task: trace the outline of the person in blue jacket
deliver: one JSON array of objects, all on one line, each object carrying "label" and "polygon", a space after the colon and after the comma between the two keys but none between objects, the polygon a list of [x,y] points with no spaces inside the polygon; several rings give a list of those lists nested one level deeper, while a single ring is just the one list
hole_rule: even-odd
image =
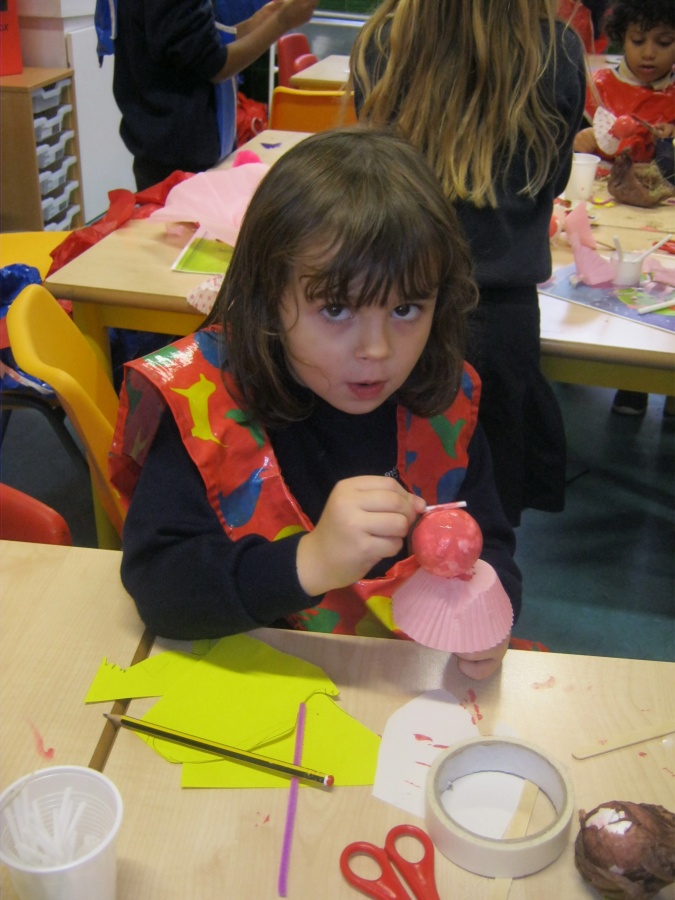
[{"label": "person in blue jacket", "polygon": [[272,0],[237,25],[223,24],[211,0],[116,0],[113,92],[122,116],[120,135],[134,158],[133,169],[138,191],[163,180],[176,170],[198,172],[211,168],[234,147],[236,115],[236,86],[231,79],[257,59],[285,32],[296,28],[310,19],[318,0]]}]

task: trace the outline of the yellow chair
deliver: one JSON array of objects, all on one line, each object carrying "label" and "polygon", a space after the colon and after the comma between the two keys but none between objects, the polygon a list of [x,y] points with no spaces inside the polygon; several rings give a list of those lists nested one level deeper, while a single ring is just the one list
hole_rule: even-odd
[{"label": "yellow chair", "polygon": [[0,268],[15,263],[22,263],[33,266],[39,270],[42,280],[46,277],[52,263],[51,252],[65,240],[71,232],[67,231],[41,231],[39,232],[5,232],[0,235]]},{"label": "yellow chair", "polygon": [[277,130],[308,132],[322,132],[338,126],[356,124],[357,118],[351,98],[344,103],[345,91],[324,91],[302,90],[284,87],[278,87],[273,90],[269,128]]},{"label": "yellow chair", "polygon": [[24,371],[46,382],[52,387],[85,448],[94,492],[94,506],[99,547],[118,548],[125,512],[117,494],[109,483],[107,463],[118,409],[118,397],[108,376],[81,332],[47,289],[40,285],[28,285],[14,300],[7,313],[7,325],[13,353],[18,364]]}]

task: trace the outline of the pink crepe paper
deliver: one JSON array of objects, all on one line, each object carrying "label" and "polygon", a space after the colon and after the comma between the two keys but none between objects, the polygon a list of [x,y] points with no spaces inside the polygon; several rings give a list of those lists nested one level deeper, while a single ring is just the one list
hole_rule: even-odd
[{"label": "pink crepe paper", "polygon": [[568,238],[572,235],[577,236],[582,245],[593,250],[597,250],[597,245],[591,230],[590,221],[586,209],[585,203],[578,203],[575,207],[565,218],[564,227]]},{"label": "pink crepe paper", "polygon": [[174,187],[167,196],[165,206],[151,214],[150,219],[165,222],[194,222],[206,229],[209,237],[220,240],[231,246],[235,244],[243,217],[253,194],[259,183],[269,169],[268,165],[261,163],[251,163],[226,170],[215,170],[199,173]]},{"label": "pink crepe paper", "polygon": [[652,281],[669,285],[675,286],[675,268],[663,265],[657,261],[651,258],[646,267]]},{"label": "pink crepe paper", "polygon": [[594,250],[582,245],[580,238],[575,233],[568,236],[573,253],[578,279],[588,285],[593,286],[603,283],[612,282],[614,277],[614,267],[611,262],[603,257]]}]

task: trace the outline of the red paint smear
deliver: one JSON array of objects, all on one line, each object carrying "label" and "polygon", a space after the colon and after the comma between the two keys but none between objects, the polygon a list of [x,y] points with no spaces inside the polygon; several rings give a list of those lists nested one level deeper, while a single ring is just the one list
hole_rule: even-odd
[{"label": "red paint smear", "polygon": [[553,676],[549,676],[549,677],[546,681],[538,683],[533,683],[532,688],[536,690],[549,689],[555,686],[555,679]]},{"label": "red paint smear", "polygon": [[431,742],[432,738],[429,736],[415,733],[413,736],[418,741],[424,741]]},{"label": "red paint smear", "polygon": [[419,761],[415,761],[416,764],[419,765],[427,767],[430,767],[431,765],[430,763],[426,762]]},{"label": "red paint smear", "polygon": [[645,753],[647,752],[641,751],[637,754],[641,757],[645,757],[649,754]]},{"label": "red paint smear", "polygon": [[411,781],[407,780],[403,783],[409,784],[414,787],[416,788],[420,788],[420,785]]},{"label": "red paint smear", "polygon": [[270,814],[266,815],[263,821],[263,824],[267,824],[270,820]]},{"label": "red paint smear", "polygon": [[472,702],[472,703],[476,701],[477,697],[476,693],[471,689],[469,689],[467,693],[467,696],[470,702]]},{"label": "red paint smear", "polygon": [[36,726],[32,722],[28,722],[32,730],[36,749],[39,755],[46,759],[53,760],[55,751],[53,747],[46,749],[45,747],[43,738]]},{"label": "red paint smear", "polygon": [[603,745],[607,743],[607,739],[601,739],[597,742],[601,745]]},{"label": "red paint smear", "polygon": [[674,772],[670,769],[666,767],[663,767],[663,770],[668,773],[671,777],[675,777],[675,772]]},{"label": "red paint smear", "polygon": [[474,704],[474,711],[476,715],[477,720],[479,721],[483,719],[483,717],[477,704]]},{"label": "red paint smear", "polygon": [[448,749],[449,745],[434,744],[431,746],[435,749]]}]

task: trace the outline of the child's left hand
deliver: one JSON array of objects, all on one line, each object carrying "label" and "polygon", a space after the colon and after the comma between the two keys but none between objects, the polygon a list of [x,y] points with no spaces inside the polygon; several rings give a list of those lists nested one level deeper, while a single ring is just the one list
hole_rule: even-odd
[{"label": "child's left hand", "polygon": [[483,680],[488,678],[499,668],[508,648],[510,636],[509,634],[500,644],[488,650],[474,653],[455,654],[459,670],[465,675],[477,680]]}]

